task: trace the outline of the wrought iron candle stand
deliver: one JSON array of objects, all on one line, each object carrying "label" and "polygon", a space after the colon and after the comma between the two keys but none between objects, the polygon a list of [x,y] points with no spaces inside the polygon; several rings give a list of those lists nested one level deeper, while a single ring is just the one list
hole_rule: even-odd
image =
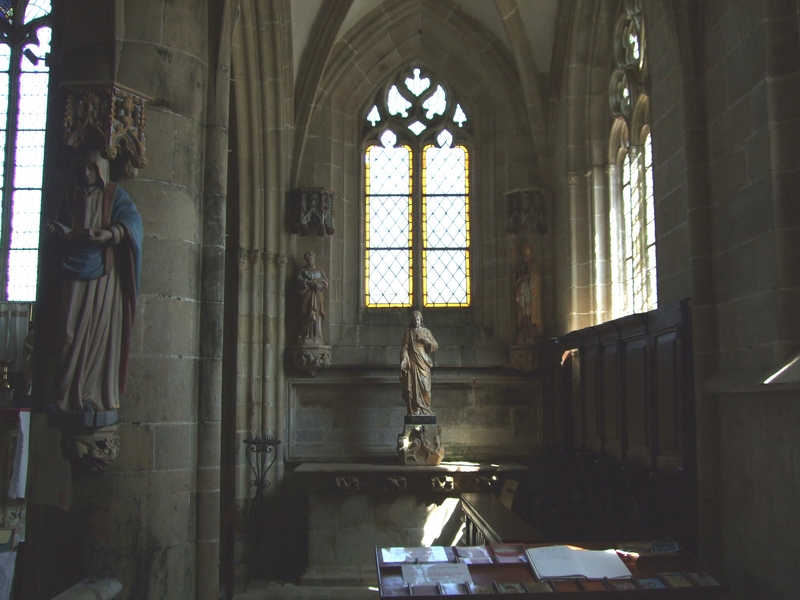
[{"label": "wrought iron candle stand", "polygon": [[264,557],[263,542],[266,518],[266,506],[262,493],[270,484],[267,478],[267,474],[277,458],[277,446],[281,444],[280,440],[269,438],[251,438],[244,440],[246,457],[254,477],[249,483],[250,487],[254,487],[255,491],[250,510],[250,528],[251,546],[250,565],[247,576],[249,581],[250,572]]}]

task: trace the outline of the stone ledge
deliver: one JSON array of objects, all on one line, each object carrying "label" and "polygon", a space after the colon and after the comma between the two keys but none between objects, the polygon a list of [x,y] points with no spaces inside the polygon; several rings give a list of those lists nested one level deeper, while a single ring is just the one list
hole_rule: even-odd
[{"label": "stone ledge", "polygon": [[489,463],[443,462],[438,465],[419,465],[409,466],[394,464],[342,463],[309,463],[301,463],[292,473],[299,477],[308,493],[342,492],[347,493],[405,493],[432,492],[457,495],[463,492],[489,492],[502,474],[529,471],[528,467],[517,463]]}]

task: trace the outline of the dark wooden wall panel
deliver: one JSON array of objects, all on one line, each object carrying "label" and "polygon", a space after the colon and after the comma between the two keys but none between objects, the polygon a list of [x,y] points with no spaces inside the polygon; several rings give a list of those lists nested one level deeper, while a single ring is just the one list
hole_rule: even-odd
[{"label": "dark wooden wall panel", "polygon": [[640,339],[626,344],[625,349],[625,374],[626,424],[626,433],[627,445],[625,457],[635,463],[644,466],[651,466],[653,454],[651,424],[647,400],[648,392],[646,383],[647,379],[647,353],[648,347],[646,339]]}]

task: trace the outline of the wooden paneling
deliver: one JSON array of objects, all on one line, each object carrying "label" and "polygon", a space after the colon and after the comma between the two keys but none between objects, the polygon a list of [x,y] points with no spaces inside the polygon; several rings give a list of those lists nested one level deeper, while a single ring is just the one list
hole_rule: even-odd
[{"label": "wooden paneling", "polygon": [[561,431],[574,431],[574,436],[564,436],[554,447],[551,474],[554,484],[553,513],[569,514],[569,506],[577,498],[584,503],[578,532],[593,527],[605,534],[648,531],[647,535],[674,535],[692,548],[696,540],[695,506],[696,502],[695,444],[690,315],[688,299],[647,313],[633,315],[573,332],[559,338],[555,347],[560,356],[569,355],[570,377],[570,395],[558,400],[564,421],[557,424]]},{"label": "wooden paneling", "polygon": [[638,339],[625,345],[625,376],[626,426],[626,446],[625,457],[635,463],[644,466],[652,466],[652,439],[651,424],[649,412],[647,383],[647,339]]}]

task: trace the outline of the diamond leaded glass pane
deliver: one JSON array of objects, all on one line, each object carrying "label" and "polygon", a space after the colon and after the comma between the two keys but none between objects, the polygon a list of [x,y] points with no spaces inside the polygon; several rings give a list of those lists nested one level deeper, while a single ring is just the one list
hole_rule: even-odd
[{"label": "diamond leaded glass pane", "polygon": [[[408,147],[389,147],[371,146],[366,153],[366,273],[365,282],[367,306],[410,306],[412,293],[411,196],[411,153]],[[387,137],[383,138],[387,141],[392,141]]]},{"label": "diamond leaded glass pane", "polygon": [[423,293],[425,306],[460,306],[469,304],[469,215],[468,192],[468,155],[463,147],[443,147],[427,146],[423,152]]},{"label": "diamond leaded glass pane", "polygon": [[[44,59],[50,51],[51,30],[48,26],[38,29],[38,45],[30,44],[26,46],[26,54],[20,60],[20,70],[16,130],[16,146],[11,204],[11,226],[8,243],[7,298],[12,301],[30,301],[35,300],[42,179],[49,70]],[[50,3],[44,0],[28,3],[25,14],[25,22],[49,13]]]},{"label": "diamond leaded glass pane", "polygon": [[426,254],[424,282],[425,292],[425,306],[460,306],[469,304],[469,292],[468,288],[469,274],[469,250],[428,250]]}]

